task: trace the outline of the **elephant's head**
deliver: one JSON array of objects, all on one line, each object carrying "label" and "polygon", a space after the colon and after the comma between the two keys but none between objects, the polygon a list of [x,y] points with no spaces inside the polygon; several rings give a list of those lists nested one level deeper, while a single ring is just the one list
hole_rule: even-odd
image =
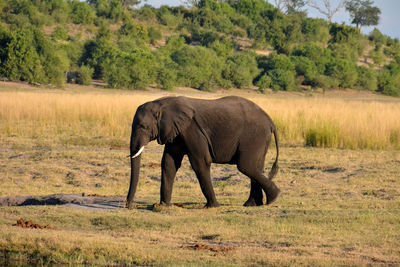
[{"label": "elephant's head", "polygon": [[127,204],[128,208],[134,207],[133,200],[139,177],[141,153],[143,152],[145,146],[151,141],[157,139],[159,144],[164,144],[168,142],[172,142],[175,138],[189,126],[194,115],[194,110],[189,104],[187,98],[181,97],[166,97],[150,102],[148,102],[138,107],[133,120],[130,144],[131,170],[131,179],[130,186],[127,198]]}]

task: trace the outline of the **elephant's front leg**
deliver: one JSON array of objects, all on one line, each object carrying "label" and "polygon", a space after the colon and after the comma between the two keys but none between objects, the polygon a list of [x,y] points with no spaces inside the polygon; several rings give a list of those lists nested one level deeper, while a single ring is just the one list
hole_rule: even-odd
[{"label": "elephant's front leg", "polygon": [[211,183],[210,170],[211,162],[206,162],[203,157],[194,156],[189,154],[189,159],[192,167],[195,172],[197,177],[200,184],[201,189],[207,201],[205,207],[209,208],[214,207],[218,207],[221,205],[217,202],[213,188],[212,181]]},{"label": "elephant's front leg", "polygon": [[162,171],[161,176],[160,204],[170,205],[173,185],[177,170],[180,168],[181,164],[184,154],[182,147],[177,144],[169,143],[165,145],[165,147],[161,164]]}]

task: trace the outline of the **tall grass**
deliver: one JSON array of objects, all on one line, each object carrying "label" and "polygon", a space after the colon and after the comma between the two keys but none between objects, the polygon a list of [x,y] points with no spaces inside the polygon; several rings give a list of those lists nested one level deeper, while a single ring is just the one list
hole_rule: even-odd
[{"label": "tall grass", "polygon": [[[142,103],[161,97],[150,93],[124,94],[98,93],[84,93],[24,92],[0,92],[0,136],[14,136],[44,138],[59,138],[67,142],[74,140],[79,143],[76,138],[80,138],[83,144],[93,142],[94,138],[107,138],[124,143],[128,142],[130,131],[130,124],[137,107]],[[376,149],[395,148],[400,148],[400,102],[366,101],[331,99],[301,98],[283,98],[249,97],[253,101],[260,105],[273,119],[277,127],[281,142],[289,144],[304,144],[314,146],[359,149],[364,148]]]}]

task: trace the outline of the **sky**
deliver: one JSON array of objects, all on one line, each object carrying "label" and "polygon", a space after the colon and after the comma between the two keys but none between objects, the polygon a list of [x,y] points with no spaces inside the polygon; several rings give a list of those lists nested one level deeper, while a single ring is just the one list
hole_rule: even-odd
[{"label": "sky", "polygon": [[[400,38],[400,0],[374,0],[374,5],[379,7],[381,10],[381,16],[379,24],[377,26],[369,27],[363,27],[363,33],[367,34],[376,27],[383,33],[394,38]],[[178,6],[182,4],[182,0],[147,0],[147,4],[157,7],[162,6],[160,5]],[[351,21],[348,13],[343,9],[338,13],[337,13],[332,21],[340,23],[344,22],[349,25]],[[308,16],[313,17],[319,17],[326,18],[313,8],[307,8]],[[340,0],[331,0],[333,6],[335,6],[334,3],[338,3]],[[273,3],[273,0],[269,0],[268,2]],[[323,2],[320,0],[316,0],[316,2]]]}]

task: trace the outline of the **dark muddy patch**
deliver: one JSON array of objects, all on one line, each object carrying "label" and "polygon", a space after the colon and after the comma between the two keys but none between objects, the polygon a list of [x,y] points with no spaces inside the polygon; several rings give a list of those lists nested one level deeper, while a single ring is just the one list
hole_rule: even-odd
[{"label": "dark muddy patch", "polygon": [[181,246],[181,248],[183,248],[195,250],[197,251],[206,250],[213,252],[218,253],[224,252],[225,253],[229,251],[235,250],[235,247],[231,246],[215,245],[210,245],[202,243],[198,243],[189,245],[185,246]]},{"label": "dark muddy patch", "polygon": [[19,206],[42,205],[63,205],[67,207],[79,209],[83,209],[102,210],[124,208],[125,206],[125,197],[119,196],[104,196],[96,194],[87,194],[84,193],[80,194],[56,194],[44,196],[14,196],[0,197],[0,206]]}]

